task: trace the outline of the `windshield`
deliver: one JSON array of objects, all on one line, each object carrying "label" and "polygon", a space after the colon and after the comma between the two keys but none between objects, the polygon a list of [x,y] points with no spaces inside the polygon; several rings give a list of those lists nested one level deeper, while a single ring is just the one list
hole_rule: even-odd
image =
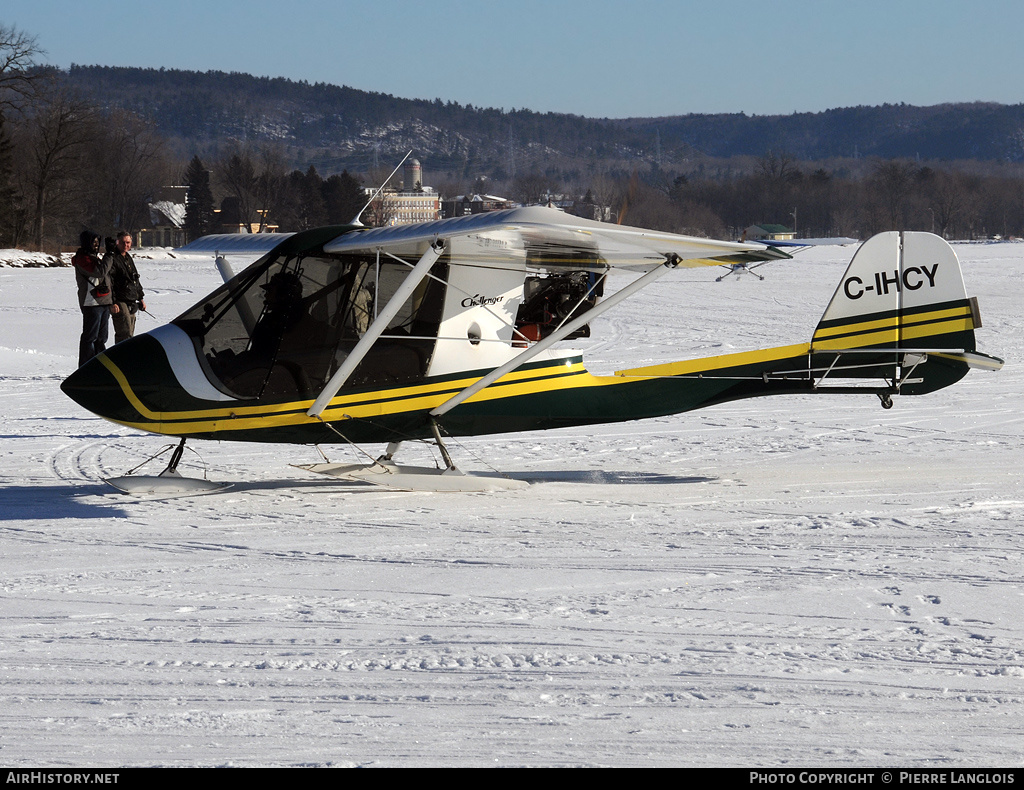
[{"label": "windshield", "polygon": [[[315,398],[406,277],[410,268],[398,261],[362,255],[322,256],[283,255],[250,267],[173,322],[193,338],[202,366],[211,382],[226,393],[240,398],[278,397]],[[345,385],[349,388],[413,381],[424,377],[433,349],[443,307],[444,285],[428,277],[401,308]],[[438,263],[432,274],[443,279],[448,263]]]}]

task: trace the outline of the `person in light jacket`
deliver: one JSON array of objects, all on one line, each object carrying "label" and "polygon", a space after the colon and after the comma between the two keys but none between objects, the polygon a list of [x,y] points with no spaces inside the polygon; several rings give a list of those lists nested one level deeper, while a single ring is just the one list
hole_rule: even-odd
[{"label": "person in light jacket", "polygon": [[79,367],[105,349],[108,336],[110,313],[113,303],[109,266],[106,258],[99,258],[100,236],[87,230],[80,234],[80,246],[72,260],[75,271],[79,303],[83,316],[83,330],[80,338],[79,355]]}]

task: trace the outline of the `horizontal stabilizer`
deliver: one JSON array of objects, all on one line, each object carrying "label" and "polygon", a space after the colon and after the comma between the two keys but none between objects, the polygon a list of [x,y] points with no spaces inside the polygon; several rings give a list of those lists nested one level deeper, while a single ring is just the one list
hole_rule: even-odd
[{"label": "horizontal stabilizer", "polygon": [[975,351],[973,352],[954,353],[950,352],[935,352],[936,356],[949,359],[967,364],[971,369],[977,369],[994,371],[999,370],[1003,367],[1004,363],[1002,359]]}]

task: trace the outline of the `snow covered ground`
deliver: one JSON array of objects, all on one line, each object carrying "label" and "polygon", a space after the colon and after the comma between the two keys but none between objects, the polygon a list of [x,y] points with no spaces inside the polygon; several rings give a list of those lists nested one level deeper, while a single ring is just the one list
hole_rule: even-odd
[{"label": "snow covered ground", "polygon": [[[870,395],[760,399],[637,424],[460,440],[451,448],[463,468],[500,471],[533,483],[525,491],[484,494],[399,493],[317,478],[287,465],[322,460],[313,448],[194,442],[182,470],[235,484],[214,496],[143,501],[118,494],[100,481],[140,464],[168,442],[103,422],[64,398],[57,385],[74,367],[80,323],[70,268],[0,268],[0,765],[19,766],[1019,766],[1024,758],[1024,515],[1022,374],[1024,244],[957,245],[970,293],[979,297],[985,323],[978,348],[1008,360],[1001,373],[972,372],[957,386],[929,396],[897,398],[888,412]],[[597,322],[586,360],[593,371],[806,341],[853,253],[852,248],[817,248],[751,276],[715,284],[711,270],[679,272]],[[218,283],[212,258],[142,250],[137,259],[156,319],[169,321]],[[403,462],[429,462],[429,448],[403,448]],[[361,460],[348,448],[330,447],[330,460]],[[158,323],[144,314],[140,332]]]}]

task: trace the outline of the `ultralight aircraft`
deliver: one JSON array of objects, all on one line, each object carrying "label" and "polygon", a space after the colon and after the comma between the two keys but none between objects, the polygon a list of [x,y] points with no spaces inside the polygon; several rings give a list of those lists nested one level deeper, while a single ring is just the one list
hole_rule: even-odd
[{"label": "ultralight aircraft", "polygon": [[[83,407],[117,424],[181,439],[168,468],[158,477],[125,476],[108,482],[135,493],[214,488],[207,480],[189,484],[175,472],[186,438],[305,444],[388,443],[384,454],[365,466],[323,463],[303,467],[341,478],[411,489],[476,490],[523,483],[461,474],[445,449],[444,438],[634,420],[683,412],[743,398],[792,393],[867,393],[891,408],[893,396],[927,394],[957,382],[972,368],[999,369],[1003,361],[976,351],[974,330],[981,326],[977,302],[967,297],[957,256],[944,239],[922,232],[884,232],[861,244],[808,343],[591,375],[578,351],[564,350],[558,343],[587,335],[594,318],[678,268],[747,264],[790,258],[786,251],[766,244],[722,242],[580,219],[551,208],[527,207],[429,222],[371,229],[356,225],[326,227],[293,234],[170,323],[108,349],[65,379],[61,389]],[[400,442],[433,440],[445,461],[443,470],[401,466],[393,460]],[[605,296],[606,278],[614,268],[635,273],[634,281]]]}]

